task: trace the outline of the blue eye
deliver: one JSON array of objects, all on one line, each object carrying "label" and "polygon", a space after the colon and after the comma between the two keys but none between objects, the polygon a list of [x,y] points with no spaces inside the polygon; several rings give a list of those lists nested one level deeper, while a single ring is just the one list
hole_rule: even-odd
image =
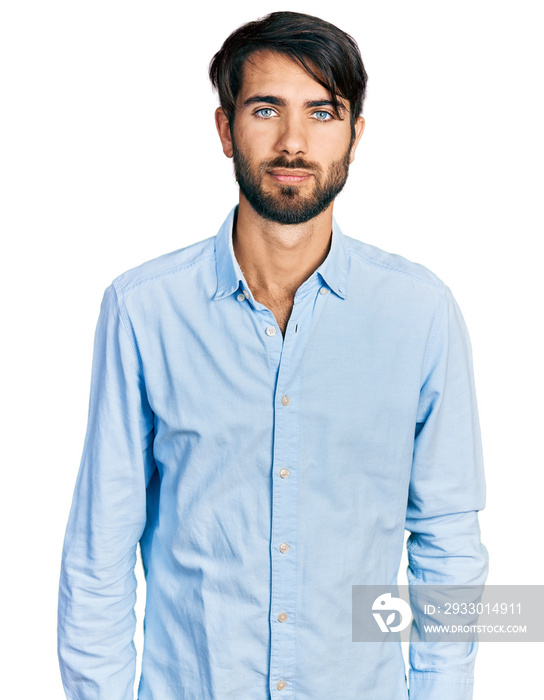
[{"label": "blue eye", "polygon": [[322,121],[327,121],[331,119],[332,119],[332,115],[328,112],[323,110],[319,110],[319,111],[313,113],[313,115],[317,120]]},{"label": "blue eye", "polygon": [[[255,112],[255,114],[261,117],[267,119],[271,117],[274,112],[271,108],[261,108]],[[268,113],[266,114],[261,114],[263,113]]]}]

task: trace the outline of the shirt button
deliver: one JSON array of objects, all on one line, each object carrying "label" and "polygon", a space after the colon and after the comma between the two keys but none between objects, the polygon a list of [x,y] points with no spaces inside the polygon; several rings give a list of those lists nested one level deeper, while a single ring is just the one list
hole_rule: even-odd
[{"label": "shirt button", "polygon": [[246,297],[245,296],[243,293],[239,293],[237,296],[237,298],[240,302],[241,301],[245,300]]},{"label": "shirt button", "polygon": [[290,400],[289,396],[285,395],[284,395],[281,400],[281,403],[285,406],[289,405],[290,401]]},{"label": "shirt button", "polygon": [[284,468],[282,468],[279,472],[279,473],[282,478],[286,478],[290,475],[290,471],[288,469]]},{"label": "shirt button", "polygon": [[320,292],[320,294],[324,295],[328,293],[328,289],[325,287],[321,287]]},{"label": "shirt button", "polygon": [[246,299],[249,298],[249,293],[245,288],[243,291],[243,294]]},{"label": "shirt button", "polygon": [[285,613],[280,613],[278,616],[278,621],[280,622],[284,622],[288,619],[288,615]]},{"label": "shirt button", "polygon": [[274,326],[269,326],[266,328],[266,332],[268,336],[273,336],[276,334],[276,330]]},{"label": "shirt button", "polygon": [[281,543],[279,547],[279,551],[282,553],[286,553],[289,549],[289,545],[286,543]]},{"label": "shirt button", "polygon": [[286,686],[286,685],[285,681],[281,680],[277,682],[276,687],[279,690],[283,690]]}]

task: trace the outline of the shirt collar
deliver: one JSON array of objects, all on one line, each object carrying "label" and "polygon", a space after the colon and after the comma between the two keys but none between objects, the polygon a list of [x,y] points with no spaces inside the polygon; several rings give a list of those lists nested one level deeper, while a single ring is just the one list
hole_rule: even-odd
[{"label": "shirt collar", "polygon": [[[249,289],[234,253],[232,238],[233,228],[238,206],[237,204],[230,212],[215,237],[215,248],[217,283],[217,289],[213,299],[219,299],[231,295],[241,288]],[[333,217],[331,246],[326,258],[313,274],[318,274],[329,288],[344,300],[346,293],[348,267],[348,259],[344,237],[336,221]]]}]

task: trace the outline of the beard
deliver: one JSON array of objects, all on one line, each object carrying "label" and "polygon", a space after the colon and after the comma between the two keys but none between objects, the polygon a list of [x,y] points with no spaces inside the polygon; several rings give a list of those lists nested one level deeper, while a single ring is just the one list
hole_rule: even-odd
[{"label": "beard", "polygon": [[[325,176],[321,167],[318,163],[307,162],[301,157],[290,160],[285,156],[279,156],[275,159],[264,161],[260,164],[257,174],[253,174],[250,161],[238,149],[232,137],[234,172],[241,191],[254,210],[265,219],[285,225],[292,225],[304,223],[315,217],[325,210],[343,188],[348,177],[350,152],[353,141],[353,136],[346,154],[339,160],[332,163]],[[272,168],[295,169],[304,169],[312,173],[315,181],[314,191],[307,195],[302,194],[298,186],[279,185],[276,192],[267,192],[262,185],[266,172]]]}]

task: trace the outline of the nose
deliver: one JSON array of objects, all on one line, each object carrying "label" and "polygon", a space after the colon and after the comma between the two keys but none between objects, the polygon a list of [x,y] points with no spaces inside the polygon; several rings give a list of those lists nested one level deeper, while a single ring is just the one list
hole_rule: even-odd
[{"label": "nose", "polygon": [[308,148],[306,133],[302,119],[295,116],[286,115],[281,120],[279,124],[279,132],[275,147],[278,152],[294,156],[306,153]]}]

